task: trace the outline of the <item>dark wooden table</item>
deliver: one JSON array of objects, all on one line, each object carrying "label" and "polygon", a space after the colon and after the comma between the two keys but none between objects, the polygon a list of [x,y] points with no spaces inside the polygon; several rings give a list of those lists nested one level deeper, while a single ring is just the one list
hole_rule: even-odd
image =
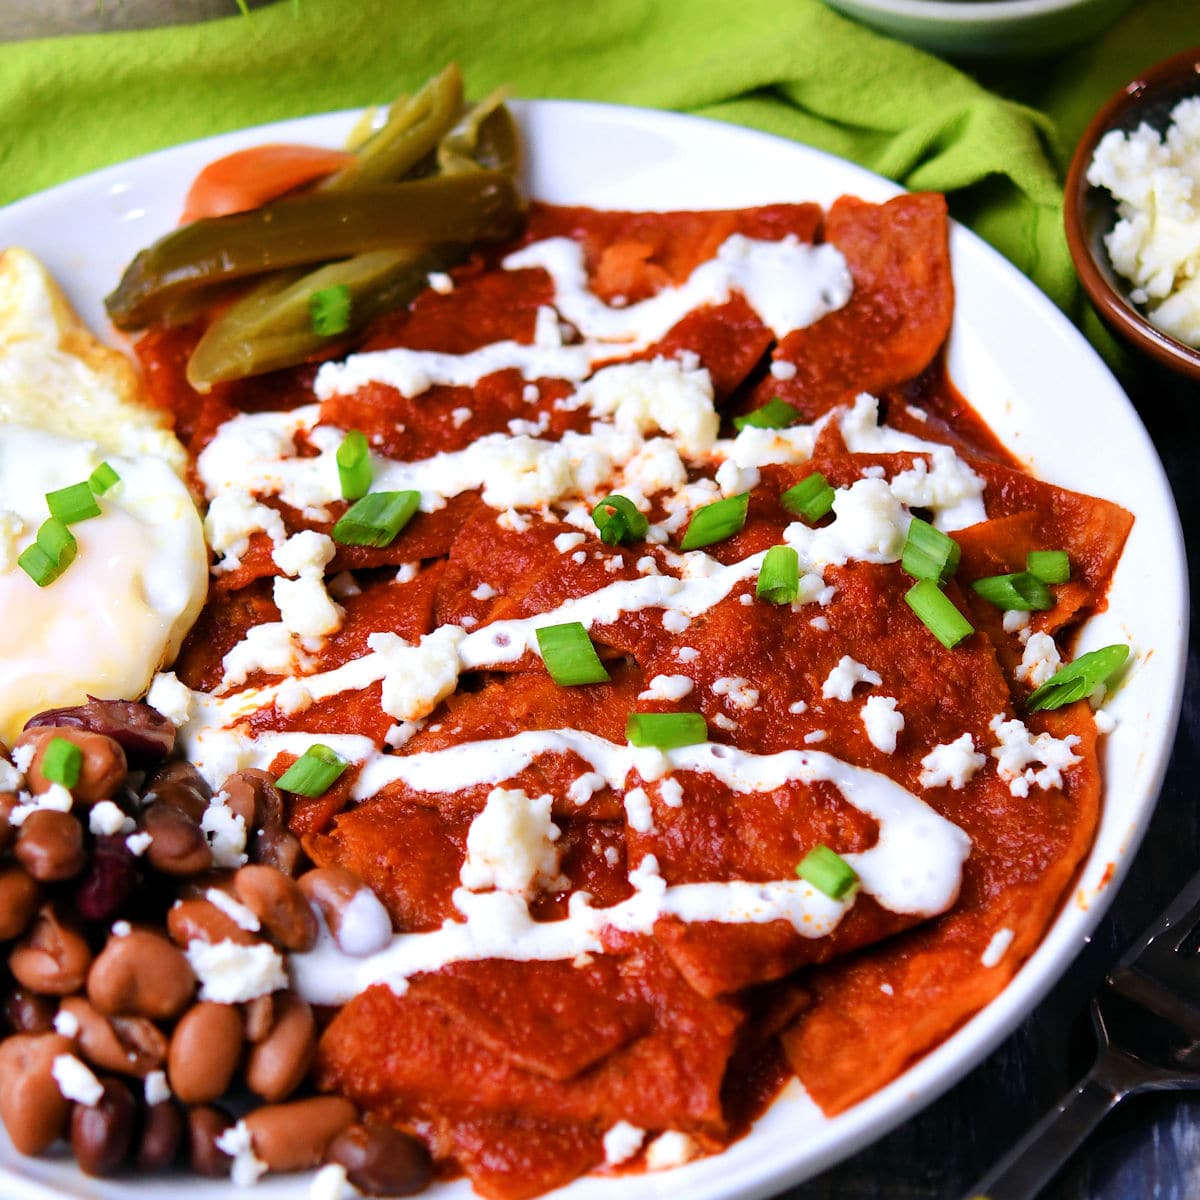
[{"label": "dark wooden table", "polygon": [[[1197,648],[1198,615],[1194,607],[1183,710],[1165,786],[1146,838],[1113,905],[1089,945],[1044,1002],[1004,1044],[967,1077],[911,1121],[854,1158],[785,1193],[779,1200],[956,1200],[1090,1065],[1094,1052],[1087,1002],[1110,966],[1200,866],[1200,653]],[[1132,1097],[1110,1116],[1044,1193],[1044,1200],[1197,1200],[1200,1196],[1200,1091]],[[1200,385],[1172,378],[1139,359],[1123,381],[1155,443],[1170,479],[1187,541],[1192,595],[1200,582]]]}]

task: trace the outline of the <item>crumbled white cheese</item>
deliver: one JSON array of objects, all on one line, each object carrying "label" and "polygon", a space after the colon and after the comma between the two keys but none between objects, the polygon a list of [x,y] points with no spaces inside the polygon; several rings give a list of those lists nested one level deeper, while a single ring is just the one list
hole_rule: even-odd
[{"label": "crumbled white cheese", "polygon": [[61,1008],[56,1014],[53,1020],[54,1031],[67,1038],[74,1038],[80,1030],[80,1024],[77,1017],[71,1012]]},{"label": "crumbled white cheese", "polygon": [[12,828],[20,827],[30,815],[39,810],[62,812],[69,812],[73,805],[72,794],[60,783],[51,783],[45,792],[32,796],[24,792],[19,793],[21,802],[10,811],[7,821]]},{"label": "crumbled white cheese", "polygon": [[411,582],[416,579],[420,572],[421,567],[419,562],[409,562],[400,565],[396,572],[394,579],[396,583],[403,584]]},{"label": "crumbled white cheese", "polygon": [[251,1133],[244,1120],[240,1120],[215,1139],[215,1146],[232,1159],[231,1180],[235,1188],[246,1188],[255,1185],[260,1177],[268,1171],[267,1164],[258,1158],[254,1151]]},{"label": "crumbled white cheese", "polygon": [[1062,663],[1057,645],[1052,636],[1044,633],[1032,633],[1026,643],[1022,659],[1015,671],[1016,678],[1035,689],[1050,679],[1057,671]]},{"label": "crumbled white cheese", "polygon": [[156,673],[144,701],[173,723],[177,728],[187,723],[191,716],[193,704],[193,692],[181,682],[173,672]]},{"label": "crumbled white cheese", "polygon": [[450,294],[454,289],[454,283],[451,276],[443,272],[430,272],[427,277],[428,286],[435,292],[443,295]]},{"label": "crumbled white cheese", "polygon": [[645,1131],[621,1119],[607,1131],[602,1139],[606,1163],[611,1166],[618,1165],[627,1161],[639,1152],[645,1137]]},{"label": "crumbled white cheese", "polygon": [[626,793],[624,801],[625,810],[630,827],[638,833],[649,833],[654,831],[653,814],[649,797],[645,790],[640,787],[635,787]]},{"label": "crumbled white cheese", "polygon": [[561,851],[557,844],[561,832],[551,819],[552,797],[548,794],[530,798],[523,790],[496,787],[488,794],[484,808],[473,820],[467,834],[467,855],[460,872],[462,885],[474,892],[491,888],[529,896],[542,887],[551,885],[557,878]]},{"label": "crumbled white cheese", "polygon": [[823,632],[827,632],[830,628],[828,620],[825,616],[821,615],[810,619],[809,625]]},{"label": "crumbled white cheese", "polygon": [[808,707],[807,703],[803,700],[798,700],[788,705],[788,712],[794,715],[801,715],[807,711]]},{"label": "crumbled white cheese", "polygon": [[973,739],[968,731],[952,742],[937,745],[921,759],[922,770],[919,780],[922,787],[928,788],[948,785],[955,790],[963,788],[976,772],[986,765],[986,756],[976,752]]},{"label": "crumbled white cheese", "polygon": [[287,626],[281,622],[268,622],[249,628],[245,637],[227,652],[222,661],[224,674],[223,683],[227,686],[235,686],[244,683],[254,672],[261,671],[267,674],[285,676],[307,668],[310,662],[295,643]]},{"label": "crumbled white cheese", "polygon": [[772,362],[770,369],[770,374],[775,380],[786,381],[795,378],[797,371],[796,365],[785,360],[777,359]]},{"label": "crumbled white cheese", "polygon": [[631,492],[644,498],[666,491],[674,492],[685,486],[688,481],[687,471],[675,445],[669,438],[657,437],[646,441],[641,447],[623,466],[622,493],[626,494]]},{"label": "crumbled white cheese", "polygon": [[152,835],[144,832],[133,833],[125,839],[125,845],[135,857],[142,857],[152,844]]},{"label": "crumbled white cheese", "polygon": [[667,777],[660,782],[660,795],[665,805],[671,808],[678,808],[682,806],[683,800],[683,788],[674,777]]},{"label": "crumbled white cheese", "polygon": [[135,822],[122,811],[116,804],[109,800],[102,800],[93,806],[89,814],[89,829],[92,834],[99,836],[109,836],[132,833],[135,828]]},{"label": "crumbled white cheese", "polygon": [[645,1160],[647,1170],[652,1171],[666,1170],[678,1167],[693,1159],[699,1153],[699,1146],[690,1135],[677,1131],[667,1131],[653,1140],[646,1151]]},{"label": "crumbled white cheese", "polygon": [[201,818],[201,830],[207,839],[213,855],[213,862],[216,867],[234,869],[246,863],[247,857],[246,852],[247,833],[244,818],[227,805],[224,793],[218,793],[210,801]]},{"label": "crumbled white cheese", "polygon": [[67,1099],[88,1107],[95,1107],[103,1095],[103,1086],[94,1074],[82,1061],[70,1054],[62,1054],[55,1057],[52,1063],[51,1072],[62,1096]]},{"label": "crumbled white cheese", "polygon": [[35,753],[36,748],[31,742],[12,749],[11,755],[12,761],[18,772],[23,775],[28,773]]},{"label": "crumbled white cheese", "polygon": [[24,776],[15,766],[0,754],[0,793],[10,793],[19,791],[24,785]]},{"label": "crumbled white cheese", "polygon": [[328,636],[340,630],[345,615],[344,610],[329,596],[322,578],[314,574],[305,574],[295,580],[277,576],[273,582],[273,598],[279,610],[282,624],[290,633],[298,637],[315,638]]},{"label": "crumbled white cheese", "polygon": [[822,696],[827,699],[835,699],[846,701],[852,700],[854,686],[858,684],[880,685],[882,681],[881,675],[845,654],[830,672],[822,686]]},{"label": "crumbled white cheese", "polygon": [[880,984],[880,991],[884,994],[890,996],[894,995],[894,989],[892,985],[887,983]]},{"label": "crumbled white cheese", "polygon": [[728,732],[736,732],[740,727],[739,723],[735,720],[722,713],[716,713],[712,719],[712,724],[718,728]]},{"label": "crumbled white cheese", "polygon": [[[1081,761],[1070,749],[1081,740],[1074,733],[1058,740],[1047,732],[1032,737],[1025,725],[1017,719],[1005,721],[1002,714],[996,714],[988,725],[1000,742],[991,752],[997,760],[998,774],[1008,785],[1012,796],[1027,797],[1031,786],[1043,789],[1062,787],[1062,769]],[[1033,764],[1041,763],[1043,768],[1037,771]]]},{"label": "crumbled white cheese", "polygon": [[[574,550],[587,540],[584,534],[572,531],[556,535],[553,543],[557,551],[561,554],[565,554]],[[479,596],[475,598],[488,598]]]},{"label": "crumbled white cheese", "polygon": [[684,646],[676,649],[675,655],[679,662],[686,664],[690,663],[699,658],[699,651],[692,647]]},{"label": "crumbled white cheese", "polygon": [[324,568],[335,556],[336,547],[331,537],[313,530],[302,530],[287,538],[283,543],[274,547],[272,555],[274,562],[287,576],[294,577],[310,574],[323,574]]},{"label": "crumbled white cheese", "polygon": [[1002,928],[991,938],[980,959],[982,965],[986,968],[992,968],[998,965],[1005,955],[1011,945],[1015,935],[1013,930],[1009,928]]},{"label": "crumbled white cheese", "polygon": [[111,936],[120,937],[128,936],[132,931],[132,926],[128,921],[122,920],[118,920],[111,925]]},{"label": "crumbled white cheese", "polygon": [[258,532],[265,532],[275,544],[281,544],[287,537],[283,520],[279,512],[254,499],[251,494],[238,488],[230,487],[212,496],[204,522],[206,540],[215,553],[222,557],[217,569],[223,571],[236,569],[249,547],[251,535]]},{"label": "crumbled white cheese", "polygon": [[569,785],[567,795],[570,800],[578,806],[585,805],[592,795],[604,788],[606,784],[605,777],[597,772],[591,771],[579,776]]},{"label": "crumbled white cheese", "polygon": [[1135,285],[1133,300],[1148,306],[1147,315],[1156,326],[1188,345],[1200,346],[1200,95],[1181,100],[1171,112],[1171,122],[1163,136],[1145,122],[1130,133],[1112,129],[1099,141],[1087,174],[1088,183],[1109,190],[1118,202],[1119,219],[1104,241],[1114,269]]},{"label": "crumbled white cheese", "polygon": [[694,683],[689,676],[681,674],[672,675],[658,674],[651,679],[646,689],[639,694],[639,699],[649,700],[679,701],[693,691]]},{"label": "crumbled white cheese", "polygon": [[899,733],[903,730],[905,723],[904,715],[898,711],[897,701],[894,697],[874,695],[866,700],[861,711],[861,719],[869,741],[877,749],[884,753],[891,754],[895,752]]},{"label": "crumbled white cheese", "polygon": [[828,733],[823,730],[814,730],[804,735],[803,741],[807,744],[816,744],[827,739]]},{"label": "crumbled white cheese", "polygon": [[1007,633],[1017,633],[1027,628],[1030,624],[1031,616],[1030,611],[1013,609],[1005,611],[1002,620],[1003,629]]},{"label": "crumbled white cheese", "polygon": [[345,1167],[337,1163],[329,1163],[316,1172],[310,1185],[309,1200],[343,1200],[347,1195],[348,1179]]},{"label": "crumbled white cheese", "polygon": [[191,941],[184,952],[200,983],[199,999],[229,1004],[245,1002],[287,987],[288,979],[282,958],[272,945],[264,943],[242,945],[228,939],[211,944],[198,940]]},{"label": "crumbled white cheese", "polygon": [[460,668],[458,645],[466,635],[463,629],[450,625],[444,625],[425,635],[415,646],[394,633],[373,633],[368,638],[368,648],[384,657],[386,670],[382,685],[381,707],[385,713],[399,721],[414,721],[427,715],[456,688]]},{"label": "crumbled white cheese", "polygon": [[[520,534],[527,532],[531,526],[531,522],[529,518],[516,511],[515,507],[507,507],[497,516],[497,525],[504,530]],[[531,497],[528,503],[537,503],[542,498],[538,497]]]},{"label": "crumbled white cheese", "polygon": [[662,617],[662,626],[669,633],[682,634],[690,627],[691,619],[683,612],[677,609],[666,609]]},{"label": "crumbled white cheese", "polygon": [[1110,734],[1116,727],[1117,721],[1110,713],[1102,709],[1094,712],[1094,721],[1098,732],[1102,734]]},{"label": "crumbled white cheese", "polygon": [[749,680],[739,676],[717,678],[711,687],[714,694],[725,699],[730,707],[742,710],[751,710],[757,706],[760,698],[760,692],[750,684]]},{"label": "crumbled white cheese", "polygon": [[207,888],[205,895],[206,899],[228,916],[238,927],[249,932],[257,932],[262,927],[259,919],[249,908],[237,901],[227,893],[217,888]]},{"label": "crumbled white cheese", "polygon": [[170,1099],[172,1095],[164,1070],[155,1070],[150,1072],[145,1076],[143,1089],[145,1103],[149,1106],[164,1103]]}]

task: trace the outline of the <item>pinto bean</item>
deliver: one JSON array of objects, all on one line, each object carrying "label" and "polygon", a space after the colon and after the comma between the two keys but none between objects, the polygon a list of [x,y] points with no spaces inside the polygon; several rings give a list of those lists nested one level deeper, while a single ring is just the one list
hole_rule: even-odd
[{"label": "pinto bean", "polygon": [[147,930],[136,929],[123,936],[111,936],[86,976],[88,998],[101,1013],[141,1016],[153,1020],[169,1019],[179,1014],[192,998],[196,985],[195,977],[185,955],[160,934]]},{"label": "pinto bean", "polygon": [[349,1101],[337,1096],[322,1096],[283,1104],[266,1105],[252,1112],[245,1119],[256,1156],[273,1171],[293,1171],[309,1169],[320,1163],[329,1144],[334,1138],[357,1119],[356,1109]]},{"label": "pinto bean", "polygon": [[82,935],[62,923],[52,905],[45,905],[38,913],[26,935],[17,943],[10,956],[9,967],[16,980],[30,991],[43,995],[63,996],[78,991],[83,985],[92,962],[91,950]]},{"label": "pinto bean", "polygon": [[136,1166],[144,1170],[160,1170],[171,1166],[177,1158],[183,1138],[184,1122],[182,1114],[177,1104],[170,1100],[147,1106],[144,1116],[135,1157]]},{"label": "pinto bean", "polygon": [[12,811],[20,802],[18,794],[14,792],[0,792],[0,851],[7,850],[15,836],[15,829],[11,826],[9,818]]},{"label": "pinto bean", "polygon": [[246,1040],[252,1044],[257,1044],[263,1041],[270,1033],[275,1021],[275,1001],[274,994],[268,994],[257,997],[243,1005]]},{"label": "pinto bean", "polygon": [[326,1150],[326,1162],[339,1164],[346,1170],[348,1182],[366,1196],[390,1197],[411,1195],[423,1191],[431,1181],[433,1170],[432,1158],[426,1146],[416,1138],[389,1126],[370,1123],[351,1125],[335,1137]]},{"label": "pinto bean", "polygon": [[92,1176],[105,1176],[114,1173],[125,1160],[133,1140],[137,1114],[137,1105],[128,1087],[116,1079],[103,1079],[103,1093],[95,1105],[76,1104],[72,1112],[70,1124],[70,1142],[78,1165],[83,1172]]},{"label": "pinto bean", "polygon": [[68,1013],[78,1022],[77,1041],[83,1056],[96,1066],[104,1070],[141,1078],[162,1065],[167,1055],[167,1038],[153,1023],[141,1017],[108,1017],[98,1011],[82,996],[65,998],[59,1009]]},{"label": "pinto bean", "polygon": [[143,811],[139,824],[142,831],[150,835],[152,840],[146,852],[146,858],[157,871],[173,876],[191,876],[206,870],[212,865],[212,851],[199,823],[199,817],[195,817],[172,803],[154,802]]},{"label": "pinto bean", "polygon": [[274,778],[266,771],[250,768],[231,774],[222,785],[221,792],[228,806],[243,817],[247,831],[247,850],[251,862],[275,868],[289,877],[295,876],[303,855],[298,839],[285,828],[283,797],[275,785]]},{"label": "pinto bean", "polygon": [[0,1116],[14,1146],[23,1155],[36,1155],[49,1147],[63,1132],[67,1123],[70,1107],[52,1074],[54,1058],[72,1052],[71,1040],[57,1034],[44,1034],[17,1034],[0,1043]]},{"label": "pinto bean", "polygon": [[276,1019],[270,1033],[252,1049],[245,1070],[245,1080],[250,1089],[269,1102],[280,1101],[292,1094],[306,1075],[316,1050],[317,1034],[314,1016],[308,1003],[292,993],[284,992],[276,997]]},{"label": "pinto bean", "polygon": [[229,1176],[232,1158],[217,1146],[217,1140],[233,1122],[222,1109],[207,1105],[199,1105],[189,1109],[187,1121],[187,1141],[192,1172],[209,1177]]},{"label": "pinto bean", "polygon": [[11,992],[4,1002],[4,1017],[11,1030],[18,1033],[44,1033],[52,1030],[55,1011],[54,1002],[45,996],[33,992],[22,987],[18,987]]},{"label": "pinto bean", "polygon": [[172,760],[161,767],[150,777],[143,795],[143,803],[148,806],[161,803],[178,809],[198,824],[209,802],[211,791],[203,778],[192,764],[181,760]]},{"label": "pinto bean", "polygon": [[127,755],[137,760],[140,766],[147,759],[165,758],[175,746],[175,728],[174,723],[146,703],[116,700],[101,700],[89,697],[87,704],[44,711],[29,720],[24,727],[27,731],[37,727],[73,728],[107,736],[117,742]]},{"label": "pinto bean", "polygon": [[102,734],[68,727],[39,726],[27,729],[18,736],[14,748],[29,745],[34,746],[34,754],[26,774],[26,784],[35,796],[48,791],[53,782],[43,773],[42,764],[47,746],[56,738],[61,738],[74,744],[80,749],[82,757],[79,778],[70,790],[77,802],[88,805],[113,796],[124,781],[128,768],[124,751],[116,741]]},{"label": "pinto bean", "polygon": [[88,861],[83,844],[83,832],[79,820],[70,813],[47,809],[39,809],[29,814],[18,830],[14,848],[15,857],[33,878],[41,882],[55,882],[73,878],[82,872]]},{"label": "pinto bean", "polygon": [[0,940],[10,940],[19,936],[27,929],[39,904],[41,890],[35,880],[20,865],[6,864],[0,867]]},{"label": "pinto bean", "polygon": [[262,941],[253,932],[243,929],[226,913],[207,899],[190,899],[180,901],[169,910],[167,916],[167,930],[172,940],[179,946],[184,948],[193,941],[215,944],[228,939],[240,945],[252,945]]},{"label": "pinto bean", "polygon": [[297,882],[310,903],[319,910],[332,936],[344,952],[353,956],[364,957],[381,949],[390,939],[392,931],[390,920],[386,910],[375,895],[357,876],[339,867],[314,869],[302,875]]},{"label": "pinto bean", "polygon": [[256,915],[271,938],[281,948],[291,951],[308,951],[315,945],[317,937],[317,922],[307,899],[295,882],[275,868],[261,865],[249,865],[239,869],[232,878],[236,898]]},{"label": "pinto bean", "polygon": [[222,1096],[228,1089],[240,1059],[243,1043],[243,1025],[241,1015],[235,1006],[202,1001],[187,1011],[177,1025],[171,1040],[168,1062],[168,1076],[173,1093],[184,1103],[206,1103]]}]

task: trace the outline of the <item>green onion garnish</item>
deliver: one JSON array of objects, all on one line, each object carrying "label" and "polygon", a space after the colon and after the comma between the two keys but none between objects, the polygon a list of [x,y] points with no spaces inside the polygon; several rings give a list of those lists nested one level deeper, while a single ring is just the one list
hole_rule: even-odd
[{"label": "green onion garnish", "polygon": [[354,503],[333,527],[331,533],[334,540],[346,545],[362,545],[380,548],[388,546],[417,511],[420,501],[420,493],[415,491],[369,493]]},{"label": "green onion garnish", "polygon": [[319,743],[311,746],[276,781],[279,788],[297,795],[315,797],[324,793],[348,767],[349,763],[329,747]]},{"label": "green onion garnish", "polygon": [[1055,709],[1088,696],[1099,686],[1107,681],[1125,662],[1129,653],[1128,645],[1114,644],[1082,655],[1061,669],[1028,697],[1025,705],[1030,711]]},{"label": "green onion garnish", "polygon": [[77,552],[77,543],[67,526],[52,516],[39,529],[35,541],[22,552],[18,559],[18,563],[40,588],[55,582],[74,560]]},{"label": "green onion garnish", "polygon": [[591,514],[603,542],[609,546],[636,541],[644,537],[649,529],[649,521],[628,498],[619,494],[612,494],[602,499],[593,509]]},{"label": "green onion garnish", "polygon": [[1068,582],[1070,578],[1070,566],[1067,552],[1062,550],[1043,550],[1041,551],[1030,551],[1027,556],[1027,572],[1045,584],[1059,584]]},{"label": "green onion garnish", "polygon": [[774,429],[785,428],[799,419],[800,413],[795,407],[777,397],[773,397],[763,406],[752,412],[734,419],[733,423],[736,429],[740,431],[747,427]]},{"label": "green onion garnish", "polygon": [[823,844],[819,844],[807,853],[795,869],[797,876],[834,900],[842,900],[860,880],[853,868],[839,855]]},{"label": "green onion garnish", "polygon": [[598,655],[583,624],[578,621],[536,628],[537,641],[543,660],[554,682],[560,686],[571,686],[604,682],[610,678]]},{"label": "green onion garnish", "polygon": [[1055,601],[1043,582],[1028,571],[1010,574],[987,577],[974,581],[971,586],[980,596],[1004,610],[1035,611],[1051,609]]},{"label": "green onion garnish", "polygon": [[668,749],[706,742],[708,738],[707,726],[703,714],[687,712],[683,713],[630,713],[627,722],[626,735],[629,742],[636,747],[653,747]]},{"label": "green onion garnish", "polygon": [[772,604],[779,605],[790,604],[796,600],[799,588],[799,563],[797,551],[791,546],[779,545],[770,548],[765,555],[756,585],[756,597]]},{"label": "green onion garnish", "polygon": [[680,545],[682,550],[690,550],[709,545],[733,535],[743,528],[748,510],[749,492],[726,498],[701,507],[694,512]]},{"label": "green onion garnish", "polygon": [[351,306],[351,294],[348,286],[343,283],[320,289],[309,296],[309,312],[311,325],[314,332],[322,336],[331,336],[346,332],[350,326]]},{"label": "green onion garnish", "polygon": [[961,555],[960,547],[956,541],[921,518],[912,517],[902,555],[901,567],[909,575],[919,580],[930,580],[936,583],[944,582],[952,577],[958,566]]},{"label": "green onion garnish", "polygon": [[100,515],[100,510],[92,490],[87,482],[81,482],[46,494],[45,498],[52,517],[66,524],[70,524]]},{"label": "green onion garnish", "polygon": [[811,522],[817,521],[831,510],[835,496],[835,492],[821,472],[816,471],[797,484],[783,492],[780,497],[780,502],[786,510],[802,517]]},{"label": "green onion garnish", "polygon": [[974,628],[933,580],[920,580],[905,594],[905,600],[916,615],[946,648],[952,648],[965,638],[974,632]]},{"label": "green onion garnish", "polygon": [[93,493],[98,496],[104,494],[120,481],[120,477],[113,467],[106,461],[98,465],[89,477],[88,485]]},{"label": "green onion garnish", "polygon": [[368,493],[372,479],[372,472],[367,439],[360,430],[350,430],[335,452],[341,492],[344,499],[356,501]]},{"label": "green onion garnish", "polygon": [[82,752],[80,747],[71,741],[61,736],[55,736],[47,744],[41,760],[41,771],[46,778],[67,788],[73,788],[78,783],[82,765]]}]

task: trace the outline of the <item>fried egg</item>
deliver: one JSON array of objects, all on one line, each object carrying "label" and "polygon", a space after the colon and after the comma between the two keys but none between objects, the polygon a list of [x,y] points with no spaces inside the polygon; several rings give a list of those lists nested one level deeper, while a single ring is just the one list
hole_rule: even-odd
[{"label": "fried egg", "polygon": [[[142,403],[136,371],[123,354],[105,346],[85,328],[43,266],[25,250],[9,249],[0,254],[0,615],[0,738],[10,745],[29,717],[48,708],[83,703],[88,695],[109,698],[140,698],[156,670],[171,661],[204,603],[209,563],[200,516],[181,474],[187,458],[163,414]],[[98,499],[101,514],[70,526],[79,548],[74,562],[52,583],[40,588],[17,562],[49,514],[45,493],[85,481],[103,461],[115,469],[120,481]]]}]

